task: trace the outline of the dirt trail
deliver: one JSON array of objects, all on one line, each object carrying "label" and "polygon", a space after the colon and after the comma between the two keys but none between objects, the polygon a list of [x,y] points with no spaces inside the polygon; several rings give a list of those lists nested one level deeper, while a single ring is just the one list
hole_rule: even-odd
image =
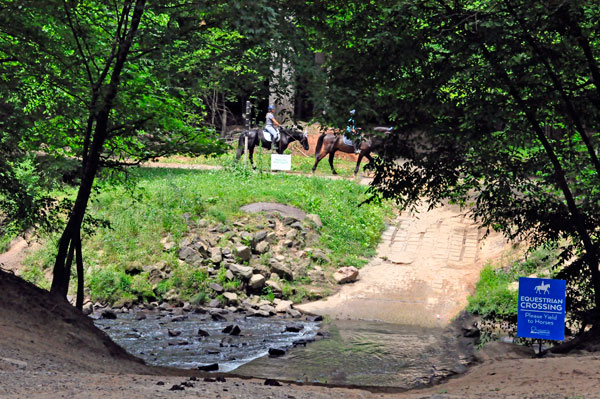
[{"label": "dirt trail", "polygon": [[459,206],[445,206],[428,211],[424,204],[417,214],[403,212],[383,234],[383,239],[377,250],[378,255],[361,271],[357,282],[343,286],[339,292],[323,300],[298,306],[302,311],[329,316],[335,319],[352,319],[375,320],[393,323],[429,326],[445,326],[466,304],[467,296],[472,293],[480,272],[486,261],[501,256],[510,246],[502,236],[495,234],[483,240],[483,233]]}]

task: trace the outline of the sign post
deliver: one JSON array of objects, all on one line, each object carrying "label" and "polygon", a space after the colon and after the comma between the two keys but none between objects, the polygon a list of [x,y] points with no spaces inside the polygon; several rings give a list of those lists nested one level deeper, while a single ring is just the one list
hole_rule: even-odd
[{"label": "sign post", "polygon": [[565,320],[566,280],[531,278],[521,277],[519,280],[519,293],[517,321],[517,336],[520,337],[564,341]]}]

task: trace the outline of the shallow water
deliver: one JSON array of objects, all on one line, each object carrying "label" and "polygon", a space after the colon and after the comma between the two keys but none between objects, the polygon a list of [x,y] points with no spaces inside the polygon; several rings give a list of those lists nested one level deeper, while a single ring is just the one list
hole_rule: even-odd
[{"label": "shallow water", "polygon": [[[147,318],[139,321],[134,313],[119,314],[117,320],[103,319],[96,320],[95,324],[130,353],[143,359],[149,364],[187,368],[194,368],[218,362],[220,372],[229,372],[250,361],[267,354],[269,348],[290,348],[296,340],[313,340],[318,330],[318,323],[305,321],[285,320],[278,318],[264,318],[229,315],[227,321],[213,321],[210,315],[190,313],[185,315],[185,320],[177,321],[179,317],[171,314],[147,314]],[[237,337],[221,332],[227,325],[238,325],[241,331]],[[303,328],[299,333],[285,332],[286,324],[301,324]],[[199,328],[210,334],[207,338],[198,335]],[[174,337],[169,335],[169,330],[180,335]]]},{"label": "shallow water", "polygon": [[[118,320],[97,320],[96,324],[129,352],[144,359],[148,364],[190,368],[218,363],[220,372],[233,372],[239,375],[297,381],[347,385],[413,388],[430,382],[435,378],[453,373],[459,363],[458,355],[453,348],[454,338],[443,335],[442,329],[364,321],[333,321],[322,326],[328,338],[313,342],[321,323],[276,318],[262,318],[228,315],[228,321],[214,321],[209,314],[187,314],[185,320],[177,321],[177,316],[170,314],[148,314],[145,320],[137,320],[135,314],[118,314]],[[232,324],[240,326],[241,332],[239,336],[231,336],[222,332],[225,327]],[[268,357],[268,348],[283,348],[288,352],[282,357]],[[290,324],[302,324],[303,330],[297,333],[285,332],[285,327]],[[199,337],[198,328],[207,332],[209,337]],[[181,333],[175,337],[169,336],[169,330]],[[305,346],[302,341],[310,341]]]},{"label": "shallow water", "polygon": [[389,386],[410,388],[427,383],[435,373],[435,368],[451,367],[456,359],[440,359],[442,342],[440,329],[362,321],[335,321],[327,326],[330,334],[330,338],[309,344],[306,348],[297,347],[280,358],[261,358],[244,365],[236,370],[236,374],[301,381],[348,385],[375,386]]}]

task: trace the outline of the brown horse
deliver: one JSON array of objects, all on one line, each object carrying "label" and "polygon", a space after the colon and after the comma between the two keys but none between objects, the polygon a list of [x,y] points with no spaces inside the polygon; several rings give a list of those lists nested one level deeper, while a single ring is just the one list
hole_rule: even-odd
[{"label": "brown horse", "polygon": [[[315,151],[315,162],[311,171],[314,173],[318,164],[323,158],[329,154],[329,163],[333,174],[338,175],[333,164],[334,155],[338,151],[346,153],[355,153],[354,146],[344,143],[344,139],[342,135],[327,134],[323,133],[318,139]],[[366,157],[371,163],[373,160],[370,152],[376,152],[382,148],[385,140],[385,135],[390,132],[390,128],[386,127],[376,127],[372,129],[379,134],[369,137],[360,143],[357,163],[354,172],[355,176],[358,173],[359,167],[363,157]]]}]

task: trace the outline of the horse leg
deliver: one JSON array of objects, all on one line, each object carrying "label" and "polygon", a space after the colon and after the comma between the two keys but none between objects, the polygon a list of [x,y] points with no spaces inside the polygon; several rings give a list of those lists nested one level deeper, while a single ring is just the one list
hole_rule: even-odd
[{"label": "horse leg", "polygon": [[355,177],[356,176],[359,170],[359,167],[361,162],[364,155],[362,151],[359,154],[358,158],[354,172]]},{"label": "horse leg", "polygon": [[334,167],[333,161],[334,159],[335,151],[334,151],[329,154],[329,162],[332,172],[333,175],[337,175],[337,173]]},{"label": "horse leg", "polygon": [[253,169],[257,168],[256,167],[254,164],[253,160],[254,146],[253,146],[249,148],[249,155],[250,163]]},{"label": "horse leg", "polygon": [[326,153],[322,152],[316,157],[315,162],[312,168],[312,173],[315,173],[318,163],[325,157]]}]

